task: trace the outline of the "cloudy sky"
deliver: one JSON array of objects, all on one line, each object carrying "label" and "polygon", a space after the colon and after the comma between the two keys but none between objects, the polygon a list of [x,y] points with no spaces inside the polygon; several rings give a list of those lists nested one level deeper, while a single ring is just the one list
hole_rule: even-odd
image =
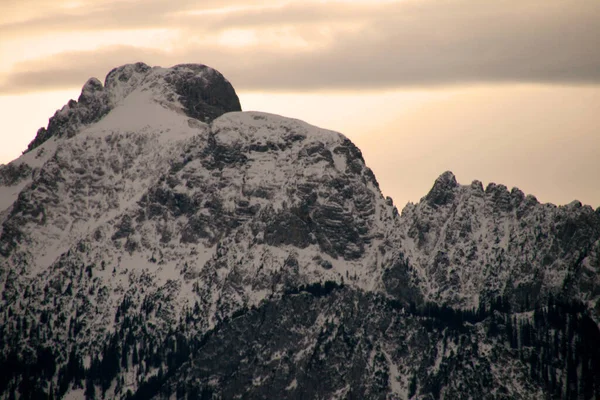
[{"label": "cloudy sky", "polygon": [[84,82],[92,75],[102,79],[115,66],[138,61],[166,67],[180,63],[203,63],[220,70],[235,86],[244,110],[260,110],[302,119],[310,123],[344,133],[359,146],[379,180],[384,194],[392,196],[399,206],[424,196],[438,175],[451,169],[463,185],[475,179],[518,187],[543,201],[564,204],[577,199],[596,208],[600,205],[600,2],[596,0],[378,0],[294,1],[222,0],[3,0],[0,23],[0,164],[15,159],[54,112],[71,98],[76,99]]}]

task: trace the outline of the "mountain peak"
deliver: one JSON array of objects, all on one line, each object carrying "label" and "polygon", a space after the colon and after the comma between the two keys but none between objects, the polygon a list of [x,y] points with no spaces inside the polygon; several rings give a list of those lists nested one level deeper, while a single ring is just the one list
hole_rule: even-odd
[{"label": "mountain peak", "polygon": [[176,100],[180,103],[185,113],[189,116],[204,122],[209,122],[226,112],[242,110],[236,92],[228,80],[216,70],[203,64],[181,64],[168,68],[152,67],[140,62],[134,64],[128,64],[115,68],[109,72],[105,80],[105,86],[110,93],[112,102],[116,104],[122,101],[134,91],[142,88],[154,92],[155,100],[172,102]]},{"label": "mountain peak", "polygon": [[81,97],[85,94],[93,93],[104,90],[104,87],[102,83],[97,78],[93,77],[86,82],[82,88]]},{"label": "mountain peak", "polygon": [[450,171],[445,171],[436,179],[435,183],[442,183],[446,185],[450,185],[453,187],[458,187],[458,184],[455,175]]},{"label": "mountain peak", "polygon": [[48,127],[39,129],[35,138],[29,145],[26,152],[33,150],[52,137],[72,137],[87,126],[98,121],[123,103],[132,93],[139,92],[141,96],[145,96],[167,108],[179,110],[191,118],[207,123],[228,112],[241,110],[239,99],[231,83],[220,73],[214,69],[202,64],[181,64],[169,68],[151,67],[144,63],[139,62],[132,64],[126,64],[111,70],[105,78],[104,85],[96,78],[90,78],[84,85],[77,101],[71,100],[49,120]]},{"label": "mountain peak", "polygon": [[447,204],[454,199],[454,190],[459,187],[455,176],[450,170],[443,173],[436,179],[432,188],[426,196],[426,201],[433,206],[439,206]]},{"label": "mountain peak", "polygon": [[144,63],[139,62],[134,64],[126,64],[111,70],[106,76],[104,85],[111,95],[111,100],[115,103],[125,98],[133,91],[142,85],[144,80],[152,70],[152,68]]}]

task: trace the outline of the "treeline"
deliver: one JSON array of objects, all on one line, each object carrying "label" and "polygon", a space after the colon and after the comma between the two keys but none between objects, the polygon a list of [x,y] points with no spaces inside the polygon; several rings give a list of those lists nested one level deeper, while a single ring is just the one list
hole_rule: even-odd
[{"label": "treeline", "polygon": [[417,305],[413,302],[407,305],[395,299],[389,299],[387,302],[390,307],[397,310],[402,310],[410,315],[422,318],[423,325],[430,331],[434,329],[441,330],[447,328],[461,332],[467,332],[468,330],[464,323],[474,324],[481,322],[493,315],[497,312],[502,313],[511,313],[511,308],[509,300],[503,296],[498,296],[487,304],[482,301],[477,308],[465,309],[454,308],[447,305],[441,305],[431,302],[427,302],[421,305]]},{"label": "treeline", "polygon": [[288,288],[283,294],[289,295],[298,294],[303,292],[308,293],[316,297],[321,297],[326,296],[330,294],[335,290],[344,288],[344,283],[338,283],[335,281],[328,280],[323,283],[319,282],[303,285],[293,288]]}]

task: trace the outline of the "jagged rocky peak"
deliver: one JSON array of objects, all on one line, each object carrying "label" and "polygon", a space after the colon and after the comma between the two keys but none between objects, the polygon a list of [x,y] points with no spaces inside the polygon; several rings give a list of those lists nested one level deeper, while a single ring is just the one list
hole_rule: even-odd
[{"label": "jagged rocky peak", "polygon": [[484,190],[480,181],[474,181],[469,185],[458,185],[453,174],[447,171],[436,180],[430,192],[420,203],[404,209],[398,225],[404,254],[411,262],[411,266],[421,273],[421,289],[425,297],[457,306],[474,307],[480,301],[500,295],[509,300],[515,308],[522,310],[544,303],[550,294],[584,299],[600,309],[598,269],[599,263],[600,214],[576,201],[560,206],[540,203],[533,195],[526,195],[518,188],[508,189],[504,184],[488,183]]},{"label": "jagged rocky peak", "polygon": [[520,206],[526,207],[532,205],[539,204],[534,195],[526,195],[519,189],[514,187],[509,191],[505,185],[492,182],[488,183],[484,190],[482,182],[474,179],[470,185],[462,185],[458,183],[454,174],[450,171],[446,171],[439,176],[435,181],[431,189],[424,199],[426,204],[434,208],[454,203],[459,200],[464,196],[477,198],[484,197],[493,203],[498,210],[503,211],[509,211]]},{"label": "jagged rocky peak", "polygon": [[80,102],[84,101],[95,94],[96,92],[105,90],[102,84],[97,78],[91,77],[84,85],[81,94],[78,101]]},{"label": "jagged rocky peak", "polygon": [[484,191],[483,186],[481,181],[477,180],[473,180],[470,186],[472,190],[477,191],[483,193]]},{"label": "jagged rocky peak", "polygon": [[139,93],[135,100],[146,97],[167,107],[177,109],[190,117],[208,123],[226,112],[241,111],[241,106],[233,86],[222,74],[210,67],[200,64],[181,64],[169,68],[153,67],[140,62],[133,64],[127,64],[113,69],[106,76],[104,85],[96,78],[90,78],[85,84],[77,101],[71,100],[50,119],[47,127],[39,129],[35,138],[28,146],[26,152],[33,150],[52,137],[72,137],[87,126],[98,121],[131,97],[133,93]]},{"label": "jagged rocky peak", "polygon": [[439,206],[447,204],[453,200],[455,189],[459,188],[456,178],[452,172],[446,171],[437,178],[432,188],[426,197],[426,201],[433,206]]}]

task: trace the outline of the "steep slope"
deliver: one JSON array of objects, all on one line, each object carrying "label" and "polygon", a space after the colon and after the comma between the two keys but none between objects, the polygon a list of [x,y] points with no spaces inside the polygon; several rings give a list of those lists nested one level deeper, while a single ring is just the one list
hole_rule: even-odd
[{"label": "steep slope", "polygon": [[556,208],[500,186],[459,186],[451,173],[443,174],[420,204],[407,206],[400,216],[390,198],[384,198],[359,149],[342,135],[289,118],[258,112],[242,112],[233,87],[221,74],[207,66],[188,64],[163,69],[139,63],[115,68],[102,83],[93,77],[84,85],[81,96],[58,111],[21,157],[0,170],[0,398],[263,398],[270,395],[281,398],[543,398],[551,392],[569,399],[577,389],[587,400],[600,391],[593,383],[600,375],[600,357],[593,345],[600,337],[591,307],[598,307],[598,263],[599,213],[577,204]]}]

